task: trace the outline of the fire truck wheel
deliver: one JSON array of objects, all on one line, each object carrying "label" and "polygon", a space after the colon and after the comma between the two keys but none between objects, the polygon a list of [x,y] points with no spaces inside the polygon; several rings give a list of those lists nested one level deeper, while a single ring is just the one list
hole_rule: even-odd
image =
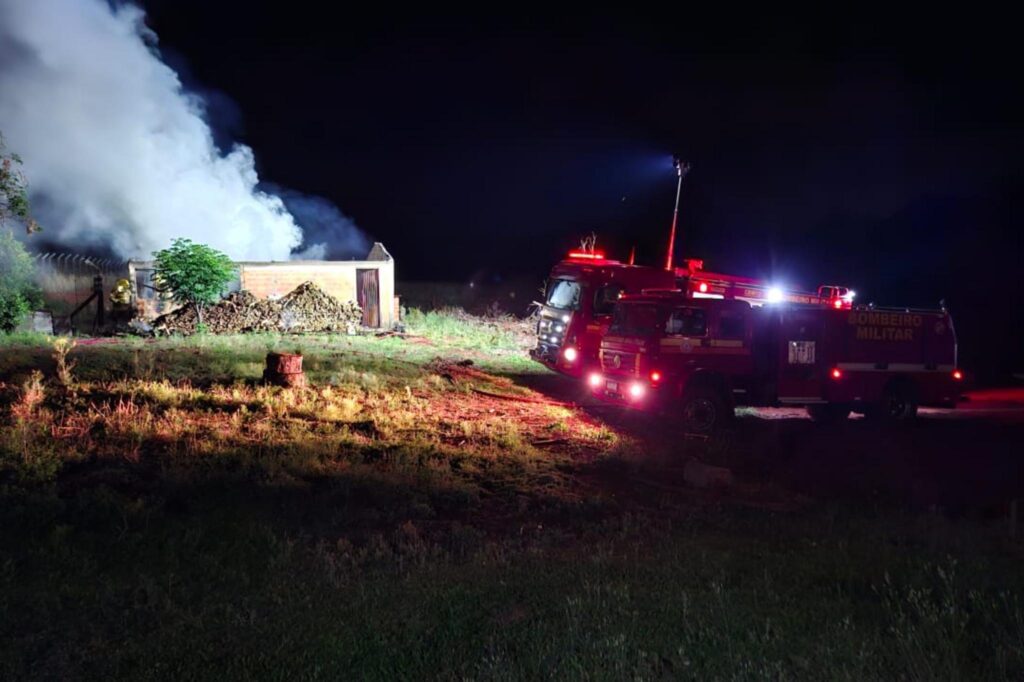
[{"label": "fire truck wheel", "polygon": [[711,387],[695,387],[684,395],[682,402],[682,417],[684,427],[691,433],[707,434],[719,429],[723,426],[728,417],[726,404],[718,391]]},{"label": "fire truck wheel", "polygon": [[806,410],[811,420],[817,423],[834,423],[844,421],[849,417],[851,410],[847,405],[829,403],[831,404],[812,404],[806,406]]},{"label": "fire truck wheel", "polygon": [[902,381],[895,381],[886,387],[881,403],[867,413],[867,415],[886,422],[903,422],[912,420],[916,417],[918,408],[916,394],[914,387],[910,382]]}]

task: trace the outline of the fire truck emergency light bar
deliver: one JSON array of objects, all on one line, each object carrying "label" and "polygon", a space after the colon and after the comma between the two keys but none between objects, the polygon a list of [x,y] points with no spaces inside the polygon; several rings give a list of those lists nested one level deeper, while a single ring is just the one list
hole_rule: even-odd
[{"label": "fire truck emergency light bar", "polygon": [[568,257],[572,259],[601,260],[605,260],[605,253],[602,251],[596,251],[590,252],[586,251],[574,250],[569,252]]},{"label": "fire truck emergency light bar", "polygon": [[691,274],[689,289],[693,298],[725,298],[745,300],[755,305],[780,303],[785,302],[809,305],[828,305],[838,310],[851,308],[855,293],[845,287],[829,286],[820,286],[817,293],[810,293],[790,291],[777,286],[770,286],[751,279],[713,273],[701,273],[704,277],[696,280]]}]

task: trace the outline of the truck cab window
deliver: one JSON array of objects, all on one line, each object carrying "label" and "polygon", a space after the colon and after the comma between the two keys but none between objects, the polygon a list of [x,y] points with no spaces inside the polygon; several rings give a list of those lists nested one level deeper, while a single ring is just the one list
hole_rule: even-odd
[{"label": "truck cab window", "polygon": [[718,338],[730,340],[741,340],[745,338],[745,320],[740,314],[723,312],[719,320]]},{"label": "truck cab window", "polygon": [[700,337],[706,335],[707,327],[705,311],[699,308],[676,308],[671,313],[666,323],[665,330],[665,335],[676,335]]},{"label": "truck cab window", "polygon": [[596,293],[593,308],[593,313],[595,316],[602,315],[611,315],[615,304],[623,293],[624,289],[621,285],[615,284],[608,284],[598,289]]},{"label": "truck cab window", "polygon": [[659,310],[657,306],[650,304],[643,304],[625,303],[614,307],[613,320],[608,333],[627,336],[649,336],[656,333],[659,323]]},{"label": "truck cab window", "polygon": [[549,284],[546,300],[546,305],[556,309],[567,310],[576,310],[579,306],[581,292],[581,288],[580,284],[572,280],[560,279],[556,279]]}]

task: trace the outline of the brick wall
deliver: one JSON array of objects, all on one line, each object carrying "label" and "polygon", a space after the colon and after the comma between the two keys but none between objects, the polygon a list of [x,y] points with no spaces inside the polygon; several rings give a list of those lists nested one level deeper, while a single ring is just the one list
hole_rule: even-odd
[{"label": "brick wall", "polygon": [[249,291],[259,298],[278,298],[286,294],[304,282],[311,281],[336,298],[342,301],[356,300],[355,283],[356,279],[355,268],[342,265],[311,266],[279,265],[246,265],[241,267],[241,288]]},{"label": "brick wall", "polygon": [[[341,301],[357,301],[356,281],[358,269],[375,269],[379,271],[380,323],[382,328],[389,329],[398,318],[393,301],[395,294],[394,283],[395,263],[381,246],[375,245],[372,255],[379,250],[382,256],[375,260],[359,261],[302,261],[263,263],[238,263],[239,279],[229,290],[246,289],[259,298],[280,298],[304,282],[310,281]],[[129,265],[131,280],[136,289],[133,293],[135,302],[143,316],[150,317],[156,314],[154,307],[161,304],[158,298],[139,288],[140,282],[153,267],[151,262],[133,261]]]}]

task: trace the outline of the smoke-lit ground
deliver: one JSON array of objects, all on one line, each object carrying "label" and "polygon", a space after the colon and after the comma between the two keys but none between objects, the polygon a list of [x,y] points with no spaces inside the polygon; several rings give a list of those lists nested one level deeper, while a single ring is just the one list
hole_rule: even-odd
[{"label": "smoke-lit ground", "polygon": [[264,191],[253,150],[241,143],[219,148],[209,124],[211,103],[185,89],[178,74],[161,59],[157,36],[145,27],[143,11],[131,4],[88,0],[0,0],[0,128],[10,148],[22,156],[37,220],[43,225],[48,245],[76,251],[112,253],[124,258],[145,258],[177,236],[208,244],[238,260],[288,260],[296,250],[304,257],[364,258],[369,245],[364,234],[330,202],[291,190]]},{"label": "smoke-lit ground", "polygon": [[[529,325],[446,314],[411,313],[406,336],[251,336],[85,340],[65,358],[77,364],[62,374],[48,338],[7,337],[0,348],[0,643],[0,678],[48,678],[502,678],[673,678],[1016,679],[1024,675],[1021,539],[1012,501],[1024,496],[1019,412],[929,412],[907,428],[887,428],[859,419],[824,428],[792,410],[742,411],[733,427],[713,439],[692,438],[665,420],[593,404],[576,385],[525,358]],[[302,352],[309,387],[289,390],[261,385],[262,360],[270,349]],[[702,477],[711,467],[728,468],[732,478]]]}]

